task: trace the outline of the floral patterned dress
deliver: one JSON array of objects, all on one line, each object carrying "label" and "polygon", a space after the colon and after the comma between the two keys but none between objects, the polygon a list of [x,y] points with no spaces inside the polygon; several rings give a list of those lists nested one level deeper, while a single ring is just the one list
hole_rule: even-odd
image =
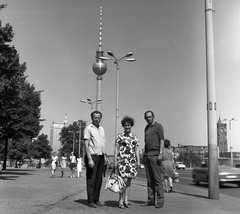
[{"label": "floral patterned dress", "polygon": [[115,142],[119,144],[119,152],[117,156],[118,168],[120,176],[124,178],[128,177],[129,178],[134,178],[137,176],[137,172],[136,161],[137,163],[136,156],[136,146],[139,146],[139,141],[136,135],[132,133],[128,134],[130,135],[125,135],[125,133],[119,133]]}]

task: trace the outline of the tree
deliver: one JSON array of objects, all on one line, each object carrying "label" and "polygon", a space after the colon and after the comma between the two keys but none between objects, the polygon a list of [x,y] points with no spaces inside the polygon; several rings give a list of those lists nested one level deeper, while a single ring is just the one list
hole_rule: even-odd
[{"label": "tree", "polygon": [[50,144],[49,146],[48,136],[43,134],[40,134],[37,139],[32,142],[29,147],[29,155],[31,158],[38,159],[39,161],[39,167],[41,167],[41,160],[42,158],[47,159],[51,157],[51,152],[52,150]]},{"label": "tree", "polygon": [[[8,151],[8,145],[9,139],[18,140],[22,138],[27,136],[31,138],[36,137],[41,129],[40,122],[40,107],[41,103],[40,94],[35,91],[35,87],[26,81],[26,77],[24,73],[26,69],[26,63],[20,64],[19,56],[14,46],[10,46],[10,41],[11,43],[14,35],[12,28],[9,24],[2,26],[2,22],[0,20],[0,140],[4,142],[5,146],[4,151],[4,158],[3,169],[6,169],[6,163]],[[0,5],[0,11],[7,6],[5,5]]]},{"label": "tree", "polygon": [[86,126],[86,122],[81,120],[79,120],[77,124],[77,122],[75,122],[67,127],[63,127],[60,134],[60,139],[62,146],[59,152],[61,153],[59,154],[70,154],[73,150],[73,131],[75,134],[74,151],[74,155],[77,156],[79,156],[78,152],[79,150],[79,132],[80,128],[79,128],[81,125],[81,130],[80,149],[80,153],[82,157],[83,155],[84,146],[83,137],[83,131]]},{"label": "tree", "polygon": [[8,155],[10,159],[10,161],[14,162],[15,160],[15,168],[18,168],[17,163],[18,161],[20,166],[24,159],[28,158],[29,148],[30,143],[29,140],[25,139],[21,138],[23,139],[17,140],[13,140],[9,142],[9,149],[8,147],[9,152]]}]

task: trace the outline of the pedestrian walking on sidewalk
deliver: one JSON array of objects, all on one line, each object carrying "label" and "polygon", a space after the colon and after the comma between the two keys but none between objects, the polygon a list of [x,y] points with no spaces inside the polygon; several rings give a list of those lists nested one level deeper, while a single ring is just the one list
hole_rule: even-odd
[{"label": "pedestrian walking on sidewalk", "polygon": [[70,161],[70,166],[69,164],[70,170],[70,177],[73,178],[75,177],[75,169],[77,165],[76,158],[77,157],[75,157],[73,152],[71,152]]},{"label": "pedestrian walking on sidewalk", "polygon": [[52,173],[51,178],[55,177],[55,173],[57,168],[58,162],[58,157],[55,152],[53,152],[52,159],[52,165],[51,163],[52,167]]},{"label": "pedestrian walking on sidewalk", "polygon": [[96,208],[103,205],[99,201],[103,175],[104,166],[105,144],[105,135],[104,128],[100,124],[102,117],[102,113],[99,111],[93,111],[91,114],[92,123],[87,126],[84,130],[84,138],[86,154],[85,156],[86,174],[87,195],[88,205],[93,208]]},{"label": "pedestrian walking on sidewalk", "polygon": [[65,170],[67,166],[67,158],[63,152],[62,158],[61,156],[60,161],[61,173],[61,177],[64,177]]},{"label": "pedestrian walking on sidewalk", "polygon": [[173,153],[170,149],[170,147],[171,145],[169,140],[165,138],[164,143],[163,156],[161,164],[161,168],[164,179],[165,192],[170,193],[168,192],[172,192],[173,184],[172,178],[174,174],[175,166],[174,160]]},{"label": "pedestrian walking on sidewalk", "polygon": [[131,207],[130,203],[128,201],[131,185],[131,180],[137,176],[137,169],[140,165],[139,152],[139,141],[136,135],[132,133],[131,134],[131,129],[134,125],[134,119],[130,117],[126,116],[122,119],[121,124],[124,129],[123,133],[118,134],[115,144],[114,159],[114,166],[118,171],[119,174],[123,179],[126,185],[122,192],[123,193],[119,193],[119,205],[118,207],[122,209]]},{"label": "pedestrian walking on sidewalk", "polygon": [[78,178],[81,177],[82,167],[82,159],[80,153],[79,156],[77,159],[77,176]]},{"label": "pedestrian walking on sidewalk", "polygon": [[155,208],[162,208],[164,204],[164,196],[163,181],[161,173],[161,167],[160,169],[162,159],[162,155],[164,142],[164,131],[162,125],[154,121],[155,116],[152,111],[149,110],[144,113],[144,117],[147,123],[147,125],[144,130],[145,138],[145,145],[144,162],[146,174],[147,182],[147,202],[141,206],[148,206],[155,205]]}]

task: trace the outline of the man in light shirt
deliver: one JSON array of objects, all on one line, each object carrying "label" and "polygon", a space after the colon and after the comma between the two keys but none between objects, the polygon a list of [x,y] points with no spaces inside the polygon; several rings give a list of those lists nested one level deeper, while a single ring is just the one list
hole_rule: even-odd
[{"label": "man in light shirt", "polygon": [[87,193],[89,207],[96,208],[99,206],[103,206],[102,205],[99,200],[100,196],[100,192],[102,184],[102,178],[104,167],[105,142],[105,135],[103,127],[100,124],[102,117],[102,113],[98,111],[93,111],[91,114],[92,123],[87,126],[84,131],[84,137],[86,153],[85,159],[86,169]]}]

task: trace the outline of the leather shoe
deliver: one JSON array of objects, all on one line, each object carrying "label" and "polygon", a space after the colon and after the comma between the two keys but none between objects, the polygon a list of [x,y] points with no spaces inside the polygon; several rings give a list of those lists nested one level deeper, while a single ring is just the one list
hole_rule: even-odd
[{"label": "leather shoe", "polygon": [[89,203],[89,205],[88,203],[89,207],[93,208],[97,208],[97,205],[94,203]]},{"label": "leather shoe", "polygon": [[163,208],[163,204],[158,204],[154,207],[157,208]]},{"label": "leather shoe", "polygon": [[104,205],[101,203],[99,202],[101,201],[96,201],[95,204],[100,207]]},{"label": "leather shoe", "polygon": [[148,201],[145,203],[140,205],[143,206],[150,206],[154,205],[154,203],[150,201]]}]

